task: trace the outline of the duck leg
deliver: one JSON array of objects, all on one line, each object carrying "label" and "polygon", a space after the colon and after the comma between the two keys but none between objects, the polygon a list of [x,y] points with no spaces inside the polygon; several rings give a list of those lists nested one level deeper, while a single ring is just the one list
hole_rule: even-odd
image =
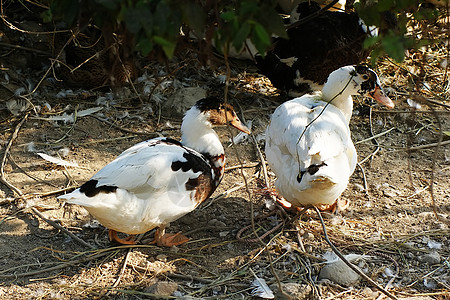
[{"label": "duck leg", "polygon": [[343,211],[348,208],[350,202],[347,200],[343,200],[345,199],[338,198],[334,203],[330,205],[326,205],[318,206],[318,209],[323,212],[327,212],[332,214],[336,214]]},{"label": "duck leg", "polygon": [[289,202],[282,197],[275,188],[273,188],[265,186],[260,190],[262,190],[262,194],[267,195],[269,195],[275,203],[275,204],[279,204],[284,210],[295,213],[299,211],[301,209],[297,207],[295,207]]},{"label": "duck leg", "polygon": [[114,241],[120,244],[129,245],[135,245],[136,243],[134,235],[131,235],[124,239],[122,239],[117,235],[117,231],[110,229],[109,230],[108,234],[110,241]]},{"label": "duck leg", "polygon": [[180,245],[189,241],[189,238],[181,234],[181,232],[174,234],[165,233],[165,225],[162,225],[156,230],[155,235],[155,241],[158,246],[166,246],[168,247]]}]

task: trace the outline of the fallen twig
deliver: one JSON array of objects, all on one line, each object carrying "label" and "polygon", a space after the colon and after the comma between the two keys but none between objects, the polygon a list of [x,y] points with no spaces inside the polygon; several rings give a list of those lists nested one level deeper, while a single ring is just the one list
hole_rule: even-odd
[{"label": "fallen twig", "polygon": [[[51,59],[51,64],[34,88],[32,91],[25,95],[22,95],[23,99],[30,96],[36,92],[42,83],[47,77],[50,72],[50,71],[54,69],[54,65],[58,62],[59,57],[63,54],[65,48],[74,38],[78,33],[78,29],[76,29],[74,33],[71,29],[70,32],[72,32],[72,33],[69,39],[68,39],[55,58],[56,59]],[[62,32],[66,32],[68,31],[64,31]],[[19,30],[18,28],[15,29]]]},{"label": "fallen twig", "polygon": [[70,191],[78,187],[79,186],[72,186],[65,188],[51,191],[47,192],[40,193],[36,193],[24,194],[23,196],[24,198],[33,197],[45,197],[60,194],[65,192]]},{"label": "fallen twig", "polygon": [[396,128],[394,127],[391,128],[385,131],[372,136],[363,140],[355,142],[354,144],[356,145],[362,143],[367,142],[382,136],[388,133],[394,129]]},{"label": "fallen twig", "polygon": [[[432,203],[433,212],[434,212],[436,219],[443,223],[450,224],[448,220],[441,218],[438,212],[439,210],[437,206],[437,205],[434,193],[435,177],[437,165],[437,155],[438,157],[440,147],[442,147],[443,141],[443,136],[444,136],[442,128],[442,123],[438,115],[434,113],[434,116],[438,124],[439,132],[438,138],[438,142],[436,144],[436,148],[433,153],[432,156],[432,167],[430,179],[429,191]],[[434,107],[430,106],[429,104],[430,109],[434,112]]]},{"label": "fallen twig", "polygon": [[[372,113],[372,107],[370,107],[369,114],[370,132],[371,136],[372,134],[372,139],[374,142],[376,146],[376,148],[369,157],[372,161],[378,151],[381,149],[379,142],[374,137],[373,130]],[[363,162],[363,161],[359,163],[362,164]]]},{"label": "fallen twig", "polygon": [[229,189],[222,193],[210,199],[207,204],[200,209],[204,209],[212,205],[216,200],[226,197],[233,192],[234,192],[244,187],[249,183],[256,179],[256,177],[254,176],[249,179],[248,179],[247,183],[242,183],[234,187]]},{"label": "fallen twig", "polygon": [[123,275],[128,264],[128,260],[130,255],[132,251],[132,248],[128,248],[123,263],[122,267],[118,276],[113,285],[108,288],[108,292],[103,296],[105,297],[109,296],[113,289],[117,287]]},{"label": "fallen twig", "polygon": [[18,195],[20,196],[23,195],[22,191],[7,181],[5,174],[4,169],[6,162],[7,157],[11,148],[12,144],[17,137],[19,131],[22,126],[27,119],[29,115],[29,112],[27,112],[22,119],[17,125],[14,130],[5,149],[1,163],[0,170],[0,181],[5,185],[12,191]]},{"label": "fallen twig", "polygon": [[117,129],[123,132],[138,135],[147,135],[155,137],[157,137],[161,135],[156,132],[145,132],[130,130],[122,127],[116,124],[105,119],[99,117],[95,115],[88,115],[91,117],[101,122],[108,124],[108,125]]},{"label": "fallen twig", "polygon": [[410,151],[422,150],[423,149],[432,148],[440,146],[442,146],[450,144],[450,140],[449,140],[439,143],[439,142],[427,144],[425,145],[415,146],[407,148],[403,148],[395,150],[389,151],[392,152],[403,152],[407,150]]},{"label": "fallen twig", "polygon": [[39,217],[44,221],[55,228],[62,231],[68,235],[73,239],[84,246],[85,246],[91,249],[95,249],[95,247],[86,242],[69,231],[67,229],[60,225],[56,222],[49,219],[48,219],[39,212],[35,207],[31,207],[31,210]]},{"label": "fallen twig", "polygon": [[362,174],[363,180],[363,182],[364,192],[369,201],[370,201],[370,199],[368,191],[368,187],[366,175],[364,169],[361,164],[361,163],[358,162],[357,165],[360,169]]},{"label": "fallen twig", "polygon": [[4,42],[0,42],[0,47],[11,48],[11,49],[20,50],[31,52],[47,56],[50,56],[50,53],[45,51],[44,51],[34,48],[25,47],[20,45],[16,45]]},{"label": "fallen twig", "polygon": [[[281,222],[274,226],[259,237],[254,230],[253,233],[258,237],[256,238],[251,238],[253,239],[246,238],[242,238],[241,235],[248,229],[252,227],[252,224],[249,225],[242,228],[237,232],[236,237],[240,242],[254,243],[259,242],[267,236],[281,227],[285,223]],[[276,214],[276,211],[272,211],[271,213],[260,216],[259,219],[266,219],[270,216]]]},{"label": "fallen twig", "polygon": [[11,163],[17,168],[25,175],[33,180],[42,184],[48,185],[54,187],[56,187],[56,185],[51,182],[38,178],[30,174],[25,170],[16,162],[12,156],[9,157]]},{"label": "fallen twig", "polygon": [[225,168],[225,172],[226,172],[237,169],[244,168],[252,168],[257,166],[261,163],[259,162],[255,162],[257,163],[250,163],[242,165],[238,165],[227,167]]},{"label": "fallen twig", "polygon": [[[393,110],[389,109],[391,110],[373,110],[374,113],[383,113],[398,114],[407,113],[411,113],[411,111],[409,110]],[[450,110],[437,110],[434,112],[441,114],[446,114],[450,113]],[[432,111],[424,110],[417,110],[413,113],[432,113]]]},{"label": "fallen twig", "polygon": [[[110,252],[104,251],[103,251],[96,254],[82,258],[77,260],[62,262],[58,265],[52,267],[39,269],[34,271],[26,272],[23,273],[5,274],[6,275],[0,274],[0,279],[11,279],[15,278],[31,276],[40,274],[65,268],[69,266],[74,266],[78,264],[99,258],[108,254]],[[35,264],[41,266],[42,264],[43,263],[38,263],[40,264]]]}]

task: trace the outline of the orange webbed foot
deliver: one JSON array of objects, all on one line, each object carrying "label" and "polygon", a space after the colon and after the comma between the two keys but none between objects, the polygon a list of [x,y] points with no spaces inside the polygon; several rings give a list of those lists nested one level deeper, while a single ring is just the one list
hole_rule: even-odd
[{"label": "orange webbed foot", "polygon": [[117,231],[110,229],[108,234],[110,241],[112,241],[116,242],[120,244],[127,245],[134,245],[138,243],[135,240],[135,236],[133,235],[131,235],[123,239],[121,238],[117,235]]},{"label": "orange webbed foot", "polygon": [[155,235],[155,239],[153,243],[155,243],[159,246],[164,246],[168,247],[177,246],[187,242],[190,239],[185,236],[181,234],[181,232],[175,234],[165,233],[165,226],[162,226],[156,230]]},{"label": "orange webbed foot", "polygon": [[323,205],[318,207],[320,211],[325,212],[327,212],[331,214],[336,214],[343,211],[349,207],[350,201],[338,198],[333,204],[329,205]]},{"label": "orange webbed foot", "polygon": [[190,239],[183,235],[179,232],[180,233],[172,234],[167,233],[160,237],[159,240],[156,241],[157,245],[162,246],[168,246],[166,247],[176,246],[180,245],[189,241],[189,240]]}]

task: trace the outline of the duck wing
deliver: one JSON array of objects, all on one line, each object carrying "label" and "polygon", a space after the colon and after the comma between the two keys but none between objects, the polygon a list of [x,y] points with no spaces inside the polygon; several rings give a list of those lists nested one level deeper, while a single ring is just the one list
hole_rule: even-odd
[{"label": "duck wing", "polygon": [[[213,176],[209,162],[204,156],[193,150],[183,146],[177,141],[166,138],[159,138],[139,143],[128,149],[121,154],[113,161],[107,165],[97,173],[84,185],[79,189],[83,192],[92,194],[110,188],[120,188],[137,195],[154,194],[170,191],[174,192],[192,189],[194,182],[201,175],[211,180]],[[95,186],[91,183],[95,180]]]}]

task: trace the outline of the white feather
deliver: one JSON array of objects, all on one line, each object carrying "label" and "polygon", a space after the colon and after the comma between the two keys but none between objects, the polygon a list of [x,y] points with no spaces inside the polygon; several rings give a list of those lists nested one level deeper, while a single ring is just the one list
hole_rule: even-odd
[{"label": "white feather", "polygon": [[37,153],[40,157],[48,161],[57,165],[71,167],[78,167],[78,165],[77,163],[69,162],[65,160],[55,157],[42,153]]},{"label": "white feather", "polygon": [[252,296],[257,296],[266,299],[273,299],[275,298],[273,292],[269,287],[263,278],[256,277],[254,281],[253,280],[252,285],[254,288],[252,291]]},{"label": "white feather", "polygon": [[257,296],[266,299],[273,299],[275,298],[273,292],[269,287],[263,278],[258,277],[254,272],[250,269],[251,272],[255,278],[253,282],[252,281],[252,286],[254,287],[252,291],[252,296]]},{"label": "white feather", "polygon": [[[66,124],[67,123],[74,123],[75,121],[75,117],[74,113],[68,114],[64,111],[63,115],[55,116],[51,116],[48,118],[38,118],[44,120],[58,121],[62,121]],[[90,115],[102,110],[102,108],[100,107],[92,107],[94,108],[90,108],[83,110],[77,112],[77,117],[82,117]]]}]

